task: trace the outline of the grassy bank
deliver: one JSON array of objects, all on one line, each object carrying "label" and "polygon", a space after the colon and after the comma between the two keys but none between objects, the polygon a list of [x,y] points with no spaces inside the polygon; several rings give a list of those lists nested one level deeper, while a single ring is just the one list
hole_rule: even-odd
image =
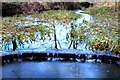
[{"label": "grassy bank", "polygon": [[45,18],[43,19],[48,20],[53,19],[58,21],[62,23],[68,23],[73,20],[80,17],[81,16],[77,14],[76,15],[74,11],[62,10],[52,10],[48,11],[43,11],[41,14],[37,13],[39,14],[34,14],[33,17],[37,17],[41,19],[41,18]]},{"label": "grassy bank", "polygon": [[92,7],[87,10],[88,11],[91,13],[94,18],[94,23],[90,25],[91,32],[90,30],[89,34],[90,34],[94,37],[90,40],[89,47],[90,45],[93,49],[94,48],[99,51],[100,49],[101,51],[105,50],[113,52],[115,54],[120,54],[120,36],[119,38],[120,32],[119,33],[120,29],[118,22],[119,20],[119,15],[118,8],[115,6],[107,7],[109,6],[99,7],[94,6],[96,7]]}]

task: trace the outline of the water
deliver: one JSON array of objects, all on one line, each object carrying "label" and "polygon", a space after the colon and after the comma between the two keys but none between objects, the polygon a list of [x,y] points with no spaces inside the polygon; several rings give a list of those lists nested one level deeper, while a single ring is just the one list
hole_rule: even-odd
[{"label": "water", "polygon": [[81,15],[82,15],[81,18],[79,18],[71,22],[72,23],[75,25],[79,26],[79,24],[83,24],[81,25],[82,26],[86,25],[82,23],[84,22],[82,21],[85,21],[89,22],[89,23],[93,21],[93,17],[91,15],[83,13],[81,13],[85,11],[83,11],[79,10],[74,13]]},{"label": "water", "polygon": [[[50,61],[42,62],[21,62],[15,63],[15,62],[2,65],[2,77],[5,78],[120,78],[120,66],[116,66],[112,64],[108,64],[96,63],[95,64],[93,60],[88,60],[84,63],[74,62],[48,62]],[[88,14],[80,13],[83,12],[79,10],[75,12],[78,14],[82,15],[82,17],[72,21],[71,23],[67,25],[60,25],[56,20],[55,22],[55,26],[58,49],[55,49],[55,44],[54,46],[55,41],[54,40],[54,36],[52,32],[50,35],[50,37],[49,38],[47,34],[45,37],[46,38],[45,40],[41,40],[41,35],[40,37],[41,32],[35,32],[34,36],[36,37],[34,41],[30,42],[30,37],[28,37],[27,42],[23,42],[22,46],[18,45],[19,41],[17,41],[18,47],[16,50],[17,51],[12,51],[12,47],[13,47],[11,42],[9,42],[9,46],[10,50],[5,50],[1,51],[2,55],[1,53],[0,56],[8,54],[18,53],[29,52],[36,52],[61,53],[74,53],[79,54],[77,53],[97,54],[92,51],[88,49],[85,42],[84,42],[77,44],[77,49],[74,49],[72,44],[69,50],[68,48],[70,45],[71,39],[66,40],[66,34],[70,32],[71,28],[70,26],[71,24],[76,25],[79,27],[86,26],[87,26],[88,29],[90,27],[86,24],[82,22],[85,21],[86,21],[89,23],[93,21],[93,17]],[[23,18],[32,20],[34,19],[35,21],[36,22],[18,22],[20,21],[16,22],[21,24],[20,25],[21,27],[24,23],[25,26],[32,25],[39,25],[37,24],[49,25],[49,23],[41,23],[36,21],[39,21],[39,20],[30,16],[23,17]]]},{"label": "water", "polygon": [[2,71],[2,77],[5,78],[120,78],[120,67],[118,66],[117,66],[110,64],[91,63],[87,62],[86,63],[70,62],[23,62],[19,63],[12,63],[4,65],[3,64]]}]

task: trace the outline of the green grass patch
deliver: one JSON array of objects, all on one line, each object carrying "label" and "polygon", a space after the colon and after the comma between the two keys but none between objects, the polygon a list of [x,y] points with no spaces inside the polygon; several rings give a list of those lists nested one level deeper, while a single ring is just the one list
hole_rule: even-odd
[{"label": "green grass patch", "polygon": [[64,23],[68,23],[73,20],[82,16],[77,14],[73,11],[61,10],[51,10],[49,11],[43,11],[42,13],[38,14],[34,14],[33,17],[43,18],[47,20],[52,19],[57,20]]},{"label": "green grass patch", "polygon": [[109,9],[107,7],[103,7],[101,8],[96,10],[96,13],[105,13],[109,12]]},{"label": "green grass patch", "polygon": [[94,14],[91,15],[94,17],[94,23],[90,25],[90,30],[92,31],[88,31],[90,32],[88,33],[94,37],[90,40],[89,46],[96,49],[97,50],[103,50],[103,51],[105,50],[113,52],[115,54],[120,54],[120,49],[119,51],[120,46],[119,41],[120,40],[119,33],[120,28],[118,24],[119,16],[118,17],[118,12],[116,11],[116,7],[112,6],[113,7],[109,7],[105,6],[107,7],[95,8],[97,7],[92,7],[86,11],[89,11]]}]

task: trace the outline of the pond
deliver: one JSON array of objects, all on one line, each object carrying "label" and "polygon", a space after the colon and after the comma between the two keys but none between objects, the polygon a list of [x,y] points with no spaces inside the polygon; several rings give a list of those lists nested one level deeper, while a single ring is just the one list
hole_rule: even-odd
[{"label": "pond", "polygon": [[[46,16],[47,19],[36,17],[38,14],[24,16],[20,16],[13,18],[14,19],[16,19],[16,22],[12,21],[12,16],[10,21],[8,16],[5,21],[3,17],[3,22],[7,24],[7,18],[10,22],[9,21],[8,25],[14,25],[15,26],[11,26],[3,27],[3,31],[0,32],[4,33],[1,36],[3,37],[3,41],[1,45],[0,45],[2,48],[0,56],[5,55],[16,53],[20,54],[25,52],[32,53],[38,53],[42,52],[49,53],[69,53],[80,54],[78,53],[90,54],[107,53],[107,51],[103,50],[105,51],[98,52],[93,48],[91,48],[88,44],[91,39],[91,38],[95,38],[89,33],[93,33],[96,34],[99,32],[93,32],[94,28],[90,29],[90,24],[94,22],[94,20],[92,16],[88,14],[82,13],[84,12],[80,10],[76,10],[75,13],[76,14],[80,15],[80,17],[72,19],[70,22],[64,24],[58,21],[61,18],[58,18],[58,20],[52,19],[48,19]],[[119,78],[120,76],[120,67],[112,64],[104,64],[100,62],[94,63],[94,60],[89,61],[88,59],[85,63],[79,63],[79,61],[75,62],[62,62],[58,61],[54,62],[55,61],[31,62],[17,62],[19,63],[14,62],[5,64],[1,67],[3,67],[2,72],[3,78]],[[54,18],[56,16],[49,16],[47,15],[48,17],[52,17]],[[109,54],[112,55],[112,53],[108,51]],[[62,20],[64,21],[66,17]]]},{"label": "pond", "polygon": [[[93,63],[86,62],[86,63],[70,62],[22,62],[18,63],[13,63],[4,65],[2,69],[2,77],[5,78],[106,78],[110,79],[113,78],[118,78],[119,80],[120,76],[120,66],[116,66],[111,64],[105,64],[97,63],[91,62]],[[114,79],[116,80],[118,79]]]}]

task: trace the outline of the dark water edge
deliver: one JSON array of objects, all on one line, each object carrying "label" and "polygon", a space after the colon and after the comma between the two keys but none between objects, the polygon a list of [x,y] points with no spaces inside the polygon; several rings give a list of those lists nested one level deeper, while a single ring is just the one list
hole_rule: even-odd
[{"label": "dark water edge", "polygon": [[120,78],[120,66],[116,66],[112,64],[95,63],[94,62],[90,63],[88,62],[84,63],[74,62],[54,62],[45,61],[41,62],[22,62],[16,63],[4,64],[2,67],[2,77],[5,78]]}]

